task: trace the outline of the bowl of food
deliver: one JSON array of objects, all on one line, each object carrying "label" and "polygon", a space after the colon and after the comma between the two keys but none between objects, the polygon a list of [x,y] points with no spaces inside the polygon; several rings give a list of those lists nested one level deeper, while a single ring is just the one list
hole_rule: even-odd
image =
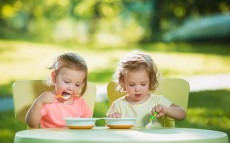
[{"label": "bowl of food", "polygon": [[136,119],[137,118],[103,118],[105,121],[106,126],[107,126],[112,129],[128,129],[133,127],[135,123]]},{"label": "bowl of food", "polygon": [[96,120],[98,120],[98,118],[79,118],[69,117],[67,118],[63,118],[64,121],[65,119],[66,125],[69,127],[67,128],[74,129],[90,129],[94,127],[95,125]]}]

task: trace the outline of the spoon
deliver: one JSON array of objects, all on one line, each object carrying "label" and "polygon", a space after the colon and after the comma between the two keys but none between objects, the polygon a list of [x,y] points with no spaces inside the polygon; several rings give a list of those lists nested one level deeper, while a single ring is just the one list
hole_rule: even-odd
[{"label": "spoon", "polygon": [[64,94],[62,95],[58,95],[55,97],[60,98],[61,98],[65,100],[68,100],[71,96],[71,94]]},{"label": "spoon", "polygon": [[149,122],[145,127],[147,129],[151,127],[152,125],[152,120],[157,117],[155,116],[159,113],[157,112],[156,112],[150,117]]}]

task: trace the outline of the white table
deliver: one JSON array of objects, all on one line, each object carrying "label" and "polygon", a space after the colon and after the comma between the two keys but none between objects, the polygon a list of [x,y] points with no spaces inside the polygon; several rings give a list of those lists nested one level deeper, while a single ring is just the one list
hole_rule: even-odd
[{"label": "white table", "polygon": [[69,143],[148,143],[152,142],[157,143],[168,143],[172,142],[181,143],[229,143],[228,136],[226,133],[221,132],[217,131],[200,129],[184,128],[174,128],[142,129],[111,129],[104,127],[95,127],[92,129],[63,129],[59,128],[39,129],[25,130],[17,132],[15,135],[14,143],[64,143],[62,142]]}]

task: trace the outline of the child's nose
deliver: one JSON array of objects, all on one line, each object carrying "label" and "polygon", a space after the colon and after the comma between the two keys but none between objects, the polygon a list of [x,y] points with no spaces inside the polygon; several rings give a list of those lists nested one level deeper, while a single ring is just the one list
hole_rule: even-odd
[{"label": "child's nose", "polygon": [[138,87],[137,85],[135,88],[135,91],[139,91],[140,89],[139,85]]},{"label": "child's nose", "polygon": [[68,89],[72,91],[74,90],[74,84],[73,86],[72,84],[68,86]]}]

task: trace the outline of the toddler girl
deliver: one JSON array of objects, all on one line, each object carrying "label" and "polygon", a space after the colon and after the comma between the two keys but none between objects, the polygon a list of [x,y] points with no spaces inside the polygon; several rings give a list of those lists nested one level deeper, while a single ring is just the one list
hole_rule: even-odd
[{"label": "toddler girl", "polygon": [[87,85],[87,74],[88,72],[87,65],[83,58],[79,55],[75,53],[66,53],[61,55],[56,58],[53,64],[50,68],[51,70],[50,78],[46,81],[50,86],[54,86],[54,91],[46,91],[39,96],[34,102],[28,111],[26,117],[26,121],[30,128],[36,128],[40,126],[42,128],[66,127],[66,122],[62,119],[65,117],[80,117],[85,118],[92,117],[92,112],[82,97]]},{"label": "toddler girl", "polygon": [[136,122],[134,127],[140,128],[144,127],[148,124],[150,116],[157,112],[158,112],[157,116],[157,121],[158,125],[162,125],[162,117],[165,116],[170,117],[177,120],[183,120],[186,116],[184,109],[174,104],[162,95],[154,95],[153,93],[158,85],[158,78],[159,76],[157,68],[150,55],[137,51],[133,51],[126,56],[122,59],[120,61],[116,71],[113,78],[117,81],[119,89],[126,92],[126,95],[114,101],[109,110],[107,114],[108,117],[114,118],[129,117],[133,117],[137,118]]}]

